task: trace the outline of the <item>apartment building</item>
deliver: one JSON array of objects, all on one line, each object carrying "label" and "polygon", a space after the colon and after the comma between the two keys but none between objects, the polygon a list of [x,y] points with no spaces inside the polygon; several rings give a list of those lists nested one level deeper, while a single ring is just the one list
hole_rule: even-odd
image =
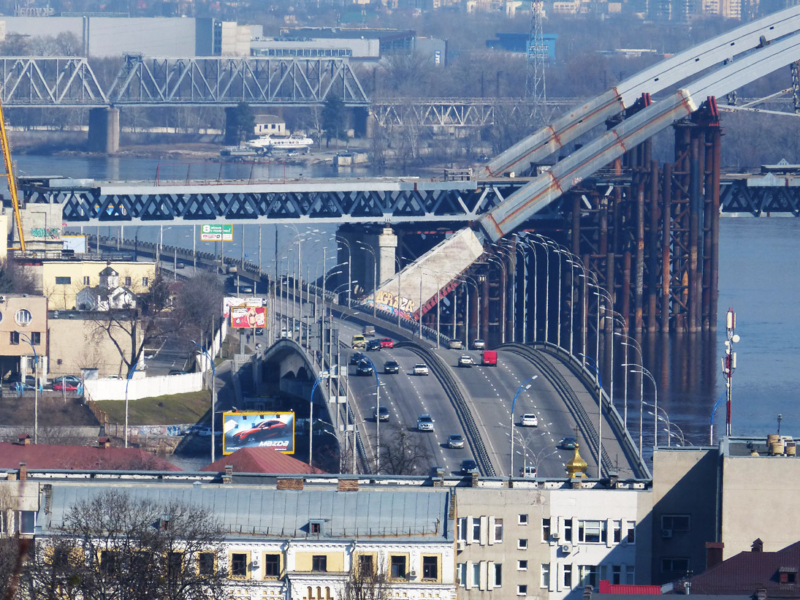
[{"label": "apartment building", "polygon": [[34,375],[34,353],[39,361],[39,376],[47,374],[48,314],[48,301],[47,297],[22,294],[0,294],[0,375],[4,378],[11,374]]}]

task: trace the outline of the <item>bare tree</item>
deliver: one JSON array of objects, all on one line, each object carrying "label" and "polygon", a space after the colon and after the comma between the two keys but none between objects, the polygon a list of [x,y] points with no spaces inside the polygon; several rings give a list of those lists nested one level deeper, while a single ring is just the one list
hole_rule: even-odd
[{"label": "bare tree", "polygon": [[175,317],[182,325],[182,335],[189,340],[194,339],[209,332],[210,325],[213,319],[220,315],[224,293],[222,284],[218,276],[210,272],[203,271],[195,275],[182,284],[175,295],[173,311]]},{"label": "bare tree", "polygon": [[380,449],[381,455],[381,470],[387,474],[394,475],[414,475],[423,473],[432,456],[422,437],[416,432],[411,432],[396,426],[390,426],[388,431],[383,437]]},{"label": "bare tree", "polygon": [[35,293],[35,285],[32,277],[27,271],[12,258],[7,258],[0,261],[0,293],[24,293],[31,294]]},{"label": "bare tree", "polygon": [[386,572],[385,565],[374,564],[375,557],[371,555],[357,555],[357,562],[353,565],[339,596],[343,600],[387,600],[391,597],[392,587]]},{"label": "bare tree", "polygon": [[221,596],[227,573],[220,558],[224,531],[219,521],[205,509],[172,500],[160,503],[145,499],[136,499],[121,491],[112,490],[80,502],[69,509],[53,537],[40,540],[34,557],[28,564],[26,582],[33,597],[49,600],[59,598],[91,600],[180,600]]}]

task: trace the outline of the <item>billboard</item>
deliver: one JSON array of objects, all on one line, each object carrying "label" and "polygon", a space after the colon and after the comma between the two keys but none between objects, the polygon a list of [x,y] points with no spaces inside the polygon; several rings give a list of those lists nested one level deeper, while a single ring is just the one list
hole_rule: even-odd
[{"label": "billboard", "polygon": [[226,297],[223,300],[223,316],[227,318],[229,315],[231,307],[249,307],[254,306],[258,307],[266,305],[266,300],[262,298],[248,298]]},{"label": "billboard", "polygon": [[293,412],[266,413],[262,412],[225,412],[223,416],[223,454],[227,455],[246,447],[267,447],[286,454],[294,454],[295,416]]},{"label": "billboard", "polygon": [[217,241],[228,242],[233,241],[233,224],[205,224],[201,226],[201,241]]},{"label": "billboard", "polygon": [[231,320],[231,326],[234,328],[262,328],[266,327],[266,308],[262,306],[233,306],[230,308]]}]

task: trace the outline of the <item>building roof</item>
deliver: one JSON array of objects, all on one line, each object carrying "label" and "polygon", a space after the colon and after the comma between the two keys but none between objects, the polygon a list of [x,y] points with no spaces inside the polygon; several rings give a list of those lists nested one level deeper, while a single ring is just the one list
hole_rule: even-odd
[{"label": "building roof", "polygon": [[[749,551],[740,553],[724,561],[701,574],[691,578],[691,595],[700,594],[716,594],[720,595],[739,594],[753,595],[760,590],[765,590],[768,598],[781,597],[800,597],[800,541],[776,552]],[[780,575],[782,571],[795,574],[795,583],[780,583]]]},{"label": "building roof", "polygon": [[28,469],[55,469],[124,470],[166,471],[181,471],[178,467],[164,460],[139,449],[90,446],[33,444],[27,445],[0,441],[0,469],[14,469],[19,468],[20,463],[25,463]]},{"label": "building roof", "polygon": [[[243,448],[204,467],[200,471],[223,472],[227,466],[232,466],[235,473],[286,474],[310,474],[310,469],[309,465],[290,456],[266,447],[256,447],[252,448]],[[316,467],[312,472],[320,474],[326,473]]]},{"label": "building roof", "polygon": [[607,580],[601,580],[599,583],[599,593],[604,595],[608,594],[613,595],[662,595],[661,586],[657,585],[644,585],[622,584],[612,584]]},{"label": "building roof", "polygon": [[452,521],[449,517],[450,492],[442,488],[342,491],[309,487],[301,490],[290,490],[261,486],[242,486],[233,484],[169,483],[99,483],[83,481],[72,483],[53,482],[50,511],[41,508],[37,521],[44,533],[60,527],[70,507],[113,490],[126,492],[133,500],[145,499],[157,503],[181,502],[207,509],[219,520],[232,537],[253,536],[282,539],[308,538],[310,520],[319,520],[322,524],[321,538],[359,538],[365,540],[389,537],[394,541],[404,540],[438,542],[453,542]]},{"label": "building roof", "polygon": [[109,265],[101,271],[100,271],[99,275],[102,276],[118,276],[118,273]]},{"label": "building roof", "polygon": [[256,115],[254,118],[256,124],[270,124],[274,123],[281,124],[285,123],[285,119],[274,115],[265,114],[261,115]]}]

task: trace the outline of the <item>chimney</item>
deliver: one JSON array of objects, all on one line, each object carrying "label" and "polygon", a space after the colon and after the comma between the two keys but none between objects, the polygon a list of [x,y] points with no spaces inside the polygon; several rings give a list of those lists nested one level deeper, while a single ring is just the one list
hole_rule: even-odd
[{"label": "chimney", "polygon": [[111,447],[111,443],[110,438],[106,437],[102,437],[98,438],[98,443],[97,447],[100,448],[107,448]]},{"label": "chimney", "polygon": [[223,476],[223,484],[232,484],[233,470],[233,466],[231,465],[226,465],[225,468],[225,472]]},{"label": "chimney", "polygon": [[21,462],[20,464],[19,462],[19,481],[23,481],[27,480],[27,467],[25,462]]},{"label": "chimney", "polygon": [[609,487],[614,488],[616,489],[619,478],[619,473],[615,470],[611,470],[608,475],[609,479]]},{"label": "chimney", "polygon": [[756,592],[755,596],[756,600],[767,600],[768,596],[767,594],[767,590],[763,588],[759,588]]},{"label": "chimney", "polygon": [[763,541],[759,538],[758,538],[752,543],[751,548],[751,552],[756,553],[762,553],[763,551]]},{"label": "chimney", "polygon": [[357,478],[351,479],[343,479],[339,478],[337,484],[337,491],[359,491],[359,482]]},{"label": "chimney", "polygon": [[470,485],[475,488],[479,487],[479,474],[477,473],[472,473],[471,476],[471,480]]},{"label": "chimney", "polygon": [[20,434],[18,438],[18,444],[21,445],[30,445],[31,443],[31,437],[27,434]]},{"label": "chimney", "polygon": [[706,570],[710,569],[722,563],[723,561],[722,554],[723,556],[724,543],[718,542],[707,542],[706,545],[707,556],[706,563]]},{"label": "chimney", "polygon": [[583,596],[583,600],[591,600],[592,596],[593,587],[590,585],[586,585],[585,587],[584,585]]},{"label": "chimney", "polygon": [[304,478],[279,477],[277,480],[277,490],[295,490],[302,491],[304,487]]}]

